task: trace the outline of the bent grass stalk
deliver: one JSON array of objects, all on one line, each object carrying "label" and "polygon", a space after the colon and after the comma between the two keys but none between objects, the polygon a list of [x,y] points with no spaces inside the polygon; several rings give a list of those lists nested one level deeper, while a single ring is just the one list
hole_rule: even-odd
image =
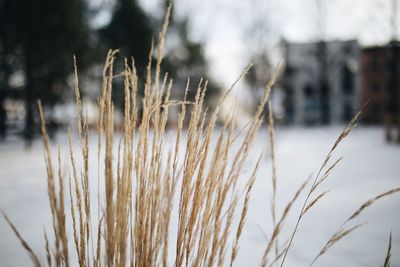
[{"label": "bent grass stalk", "polygon": [[384,264],[383,266],[385,267],[389,267],[390,265],[391,256],[392,240],[392,232],[390,232],[389,238],[387,251],[385,259]]},{"label": "bent grass stalk", "polygon": [[[336,165],[340,162],[341,158],[334,162],[333,164],[329,165],[329,162],[333,154],[337,147],[348,135],[355,126],[358,118],[361,114],[361,110],[355,114],[355,115],[342,131],[337,139],[334,144],[329,151],[322,164],[317,174],[314,179],[312,184],[302,205],[302,207],[297,219],[294,229],[291,235],[280,265],[281,267],[283,266],[292,243],[295,236],[297,232],[300,222],[307,211],[319,201],[321,200],[324,195],[326,195],[326,192],[322,194],[317,196],[313,199],[311,199],[313,194],[316,190],[328,177],[330,173]],[[325,170],[324,174],[321,173]]]}]

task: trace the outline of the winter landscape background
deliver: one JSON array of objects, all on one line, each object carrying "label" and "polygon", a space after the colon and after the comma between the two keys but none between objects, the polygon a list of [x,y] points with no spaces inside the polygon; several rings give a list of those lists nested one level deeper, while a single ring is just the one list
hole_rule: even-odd
[{"label": "winter landscape background", "polygon": [[[332,190],[325,199],[307,215],[301,225],[288,258],[287,266],[307,266],[340,224],[366,200],[376,195],[399,185],[400,163],[400,147],[385,142],[382,128],[361,126],[354,129],[350,136],[344,140],[335,154],[335,158],[343,156],[343,161],[338,165],[322,188]],[[16,142],[0,143],[0,207],[13,221],[23,236],[40,256],[45,260],[43,229],[50,229],[50,212],[47,195],[45,168],[41,141],[36,141],[31,150],[25,150],[23,144]],[[400,266],[400,256],[397,252],[400,244],[399,211],[400,195],[395,195],[378,202],[358,219],[356,223],[369,222],[342,240],[317,261],[316,266],[337,266],[338,260],[342,266],[380,266],[385,258],[390,230],[393,236],[392,266]],[[325,156],[341,131],[341,126],[307,128],[295,127],[279,127],[276,133],[276,149],[278,184],[277,201],[279,214],[302,182],[312,173],[316,172]],[[271,166],[268,153],[264,153],[262,167],[259,171],[251,199],[248,217],[238,257],[237,266],[256,266],[260,263],[263,250],[267,243],[265,235],[270,235],[271,227],[270,207],[271,189]],[[2,266],[30,266],[30,259],[4,220],[0,220],[0,257]],[[263,127],[257,136],[249,164],[243,176],[248,175],[259,153],[268,149],[268,134]],[[305,197],[303,193],[284,227],[283,237],[288,237],[294,227],[295,215],[299,212],[301,200]],[[66,135],[60,134],[56,140],[61,143],[62,161],[67,162],[66,147]],[[97,180],[93,179],[91,188],[96,192]],[[94,178],[97,171],[93,163],[91,171]],[[90,144],[96,152],[96,143]],[[172,223],[171,231],[177,230]]]},{"label": "winter landscape background", "polygon": [[[83,113],[87,116],[90,131],[90,167],[93,215],[97,220],[97,151],[96,134],[104,59],[109,49],[119,49],[115,66],[116,79],[113,84],[113,99],[115,106],[115,135],[114,150],[117,151],[123,125],[124,95],[122,74],[124,57],[134,57],[138,76],[138,96],[142,98],[151,39],[158,36],[168,4],[174,2],[165,41],[165,57],[160,69],[173,77],[172,99],[182,99],[187,78],[191,79],[188,100],[194,100],[200,79],[209,80],[204,106],[213,111],[217,100],[249,64],[254,65],[221,107],[218,125],[222,124],[233,106],[237,115],[235,123],[244,127],[254,113],[266,86],[279,63],[281,69],[271,94],[272,114],[276,124],[277,210],[279,215],[305,179],[319,170],[322,162],[346,123],[367,102],[357,126],[335,151],[334,158],[345,157],[320,189],[330,192],[302,221],[289,253],[286,266],[308,266],[324,244],[346,218],[364,202],[380,193],[400,186],[400,0],[259,0],[245,1],[223,0],[74,0],[64,1],[42,0],[0,0],[0,210],[6,213],[26,240],[45,263],[44,230],[51,232],[51,216],[48,198],[43,146],[40,137],[37,99],[42,100],[55,159],[59,142],[65,178],[71,171],[67,149],[67,126],[76,124],[74,85],[74,59],[77,65]],[[316,262],[315,266],[381,266],[385,258],[390,231],[393,235],[392,266],[400,266],[400,194],[380,200],[362,214],[355,223],[367,223],[343,239]],[[258,266],[272,229],[270,202],[272,197],[268,131],[266,122],[257,136],[241,178],[242,185],[249,176],[260,153],[264,152],[262,162],[252,194],[236,266]],[[31,261],[6,221],[0,215],[0,266],[30,266]],[[304,197],[304,191],[286,221],[278,243],[283,246],[292,232]],[[170,106],[168,133],[173,134],[176,129],[179,107]],[[171,229],[172,237],[176,230],[177,206],[175,198]],[[70,243],[72,231],[67,202],[67,222]],[[169,264],[173,265],[174,242],[171,242]],[[99,193],[104,194],[104,182],[101,178]],[[262,114],[267,118],[270,110],[265,109]],[[143,107],[139,98],[138,115]],[[74,148],[78,154],[79,146],[75,141]],[[150,57],[156,62],[156,51]]]}]

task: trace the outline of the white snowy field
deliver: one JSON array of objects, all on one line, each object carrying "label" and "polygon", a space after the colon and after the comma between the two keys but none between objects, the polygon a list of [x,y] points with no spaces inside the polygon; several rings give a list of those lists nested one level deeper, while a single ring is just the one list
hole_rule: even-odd
[{"label": "white snowy field", "polygon": [[[306,215],[300,226],[288,256],[285,266],[308,266],[318,251],[345,219],[355,211],[363,202],[376,195],[400,185],[400,146],[385,143],[382,128],[358,127],[342,143],[334,155],[334,159],[344,155],[344,158],[321,188],[323,190],[331,189],[330,193],[313,209]],[[51,234],[49,207],[47,200],[45,169],[41,142],[36,142],[31,150],[25,150],[23,144],[14,142],[0,144],[0,209],[6,213],[17,227],[22,235],[40,256],[41,260],[45,261],[43,230]],[[384,262],[390,230],[393,234],[392,266],[400,266],[400,238],[400,193],[378,201],[368,209],[357,219],[356,223],[367,223],[335,245],[316,262],[315,266],[380,266]],[[276,134],[276,149],[278,184],[277,202],[279,215],[300,184],[311,174],[318,170],[327,153],[341,131],[341,125],[327,128],[279,128]],[[270,201],[271,195],[271,166],[268,153],[264,153],[263,164],[258,174],[251,198],[248,216],[241,242],[236,266],[258,266],[271,231]],[[30,259],[4,220],[0,217],[0,266],[31,266]],[[268,135],[265,128],[259,132],[244,175],[249,174],[261,150],[268,151]],[[305,196],[303,193],[285,224],[279,244],[284,243],[293,229],[300,207]],[[61,150],[65,151],[65,136],[60,136]],[[172,233],[175,227],[171,225]],[[67,157],[63,154],[64,162]]]}]

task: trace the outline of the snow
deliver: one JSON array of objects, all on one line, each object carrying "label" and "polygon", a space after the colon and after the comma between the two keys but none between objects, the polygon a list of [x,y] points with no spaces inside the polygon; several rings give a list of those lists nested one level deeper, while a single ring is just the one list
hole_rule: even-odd
[{"label": "snow", "polygon": [[[321,187],[321,192],[328,189],[333,190],[304,217],[287,258],[286,266],[308,266],[312,259],[341,223],[366,200],[389,189],[400,186],[400,146],[384,142],[383,128],[374,127],[358,127],[340,145],[333,158],[344,157],[328,179]],[[50,210],[47,200],[46,175],[41,142],[36,142],[30,150],[25,150],[23,144],[15,142],[0,144],[0,209],[6,213],[17,227],[22,235],[45,262],[43,230],[50,232]],[[400,245],[399,210],[400,194],[382,199],[362,213],[355,223],[369,222],[335,245],[316,262],[315,266],[381,266],[385,258],[389,233],[393,230],[393,251],[398,251]],[[312,173],[316,173],[330,148],[341,131],[343,126],[333,126],[322,128],[279,128],[276,133],[276,151],[278,182],[277,205],[279,217],[286,204],[303,181]],[[256,266],[260,264],[263,251],[267,243],[265,235],[269,236],[271,232],[270,200],[271,196],[271,166],[268,154],[268,134],[264,127],[257,136],[253,150],[250,156],[249,165],[245,167],[244,178],[249,175],[260,152],[264,150],[263,166],[259,171],[251,198],[248,216],[242,238],[236,266]],[[30,259],[4,220],[0,218],[0,266],[31,266]],[[281,246],[286,240],[292,231],[305,195],[301,194],[299,201],[294,207],[284,226],[280,241]],[[400,253],[392,253],[392,266],[400,266]],[[61,135],[58,139],[61,143],[61,150],[65,151],[66,145],[65,136]],[[62,159],[66,160],[64,153]]]}]

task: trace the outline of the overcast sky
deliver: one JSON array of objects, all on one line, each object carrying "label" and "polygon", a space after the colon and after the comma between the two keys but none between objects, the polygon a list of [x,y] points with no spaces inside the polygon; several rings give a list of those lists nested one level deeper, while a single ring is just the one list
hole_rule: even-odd
[{"label": "overcast sky", "polygon": [[[395,16],[396,25],[400,25],[400,0],[319,0],[319,8],[317,4],[318,0],[179,0],[175,0],[174,4],[176,15],[189,18],[192,39],[204,43],[206,55],[209,60],[212,73],[218,81],[226,85],[233,81],[247,63],[250,52],[259,47],[255,42],[263,43],[265,49],[271,50],[275,61],[279,60],[280,55],[275,45],[282,39],[294,42],[308,42],[317,40],[322,34],[326,40],[344,40],[355,39],[365,46],[387,43],[393,34],[392,20]],[[148,13],[159,16],[164,12],[159,0],[140,0],[143,7]],[[98,23],[105,23],[109,17],[106,13],[98,18]],[[397,1],[398,9],[394,17],[393,1]],[[396,26],[396,36],[400,36],[400,26]]]}]

